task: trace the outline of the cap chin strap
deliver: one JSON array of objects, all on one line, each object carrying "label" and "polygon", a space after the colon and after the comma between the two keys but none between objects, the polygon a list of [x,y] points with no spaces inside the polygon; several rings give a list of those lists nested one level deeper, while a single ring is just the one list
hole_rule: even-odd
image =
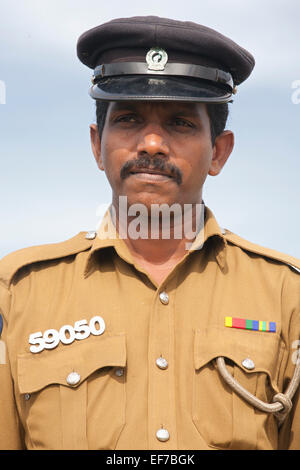
[{"label": "cap chin strap", "polygon": [[231,93],[235,93],[236,89],[231,74],[222,70],[214,68],[191,64],[173,63],[168,63],[165,65],[163,70],[155,70],[149,69],[147,64],[142,62],[122,62],[118,63],[103,64],[96,67],[92,79],[92,83],[95,84],[101,79],[105,77],[128,75],[151,75],[155,76],[159,75],[168,76],[181,76],[202,79],[210,81],[216,84],[220,84],[228,87]]},{"label": "cap chin strap", "polygon": [[[267,413],[274,413],[280,425],[282,424],[292,407],[292,399],[300,383],[300,359],[298,357],[293,376],[285,393],[279,393],[274,396],[271,404],[262,401],[249,392],[236,381],[229,372],[225,363],[224,357],[218,357],[216,360],[218,370],[224,380],[232,389],[235,392],[242,398],[250,404],[260,410]],[[300,354],[300,348],[297,353]]]}]

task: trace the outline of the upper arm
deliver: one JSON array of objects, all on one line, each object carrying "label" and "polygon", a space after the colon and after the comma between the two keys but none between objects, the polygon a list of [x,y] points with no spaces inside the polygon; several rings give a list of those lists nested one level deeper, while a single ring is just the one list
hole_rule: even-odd
[{"label": "upper arm", "polygon": [[14,395],[13,380],[11,375],[11,371],[9,357],[9,352],[7,346],[7,334],[8,316],[10,301],[10,294],[7,288],[0,283],[0,312],[3,322],[3,326],[0,338],[0,413],[0,449],[11,450],[11,449],[15,450],[24,448],[24,445],[22,441],[22,431],[19,420]]}]

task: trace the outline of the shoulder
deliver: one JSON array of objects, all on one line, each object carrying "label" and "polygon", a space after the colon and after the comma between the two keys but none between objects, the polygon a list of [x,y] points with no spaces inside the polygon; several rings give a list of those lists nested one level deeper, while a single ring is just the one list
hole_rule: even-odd
[{"label": "shoulder", "polygon": [[7,255],[0,260],[0,281],[4,286],[9,287],[12,280],[16,273],[22,268],[36,263],[68,257],[90,248],[93,242],[94,237],[90,237],[88,232],[80,232],[75,236],[65,241],[58,243],[48,244],[30,247],[18,250]]},{"label": "shoulder", "polygon": [[267,260],[271,260],[288,266],[294,271],[300,274],[300,259],[294,257],[256,244],[249,241],[241,237],[226,229],[223,234],[228,244],[238,247],[247,253],[253,254],[263,258]]}]

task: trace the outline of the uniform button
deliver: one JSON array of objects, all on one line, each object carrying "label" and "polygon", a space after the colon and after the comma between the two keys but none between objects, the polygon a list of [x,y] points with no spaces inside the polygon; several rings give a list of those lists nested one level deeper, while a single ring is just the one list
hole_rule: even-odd
[{"label": "uniform button", "polygon": [[119,368],[115,370],[115,375],[119,377],[123,376],[124,372],[124,369],[123,368]]},{"label": "uniform button", "polygon": [[27,402],[31,397],[32,396],[28,393],[27,392],[24,396],[24,398]]},{"label": "uniform button", "polygon": [[160,358],[156,359],[156,365],[161,369],[166,369],[168,366],[168,364],[167,360],[162,357],[158,357]]},{"label": "uniform button", "polygon": [[80,375],[76,372],[72,372],[67,376],[66,380],[69,385],[73,386],[77,385],[80,381]]},{"label": "uniform button", "polygon": [[161,292],[159,295],[160,300],[162,304],[167,305],[169,302],[169,297],[167,293],[165,292]]},{"label": "uniform button", "polygon": [[90,231],[86,234],[85,238],[89,240],[92,240],[96,238],[96,232],[94,231]]},{"label": "uniform button", "polygon": [[168,431],[165,429],[161,428],[156,432],[156,436],[159,441],[164,442],[168,440],[169,440],[170,436]]},{"label": "uniform button", "polygon": [[251,370],[255,368],[255,364],[254,363],[250,358],[247,358],[242,361],[242,364],[246,369]]}]

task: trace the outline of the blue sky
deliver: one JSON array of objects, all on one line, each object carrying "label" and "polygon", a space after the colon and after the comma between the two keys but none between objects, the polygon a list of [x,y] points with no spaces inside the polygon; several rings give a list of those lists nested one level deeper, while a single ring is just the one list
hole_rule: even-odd
[{"label": "blue sky", "polygon": [[294,104],[292,84],[300,78],[299,45],[300,41],[299,16],[299,3],[295,0],[279,1],[197,0],[131,1],[111,0],[107,2],[84,0],[2,0],[0,7],[1,26],[0,33],[0,81],[6,88],[6,104],[0,104],[0,155],[1,159],[0,188],[1,207],[0,212],[0,257],[20,248],[32,245],[62,241],[83,230],[92,230],[98,225],[97,210],[100,204],[110,203],[111,191],[104,174],[99,172],[90,150],[89,125],[95,118],[95,104],[88,94],[91,72],[79,62],[76,56],[76,42],[82,32],[111,18],[150,14],[177,19],[194,21],[216,29],[228,36],[250,51],[255,56],[256,66],[250,78],[241,86],[230,109],[228,127],[235,132],[235,150],[220,176],[207,178],[203,199],[213,211],[221,225],[254,242],[300,258],[299,232],[300,170],[299,148],[300,104]]}]

